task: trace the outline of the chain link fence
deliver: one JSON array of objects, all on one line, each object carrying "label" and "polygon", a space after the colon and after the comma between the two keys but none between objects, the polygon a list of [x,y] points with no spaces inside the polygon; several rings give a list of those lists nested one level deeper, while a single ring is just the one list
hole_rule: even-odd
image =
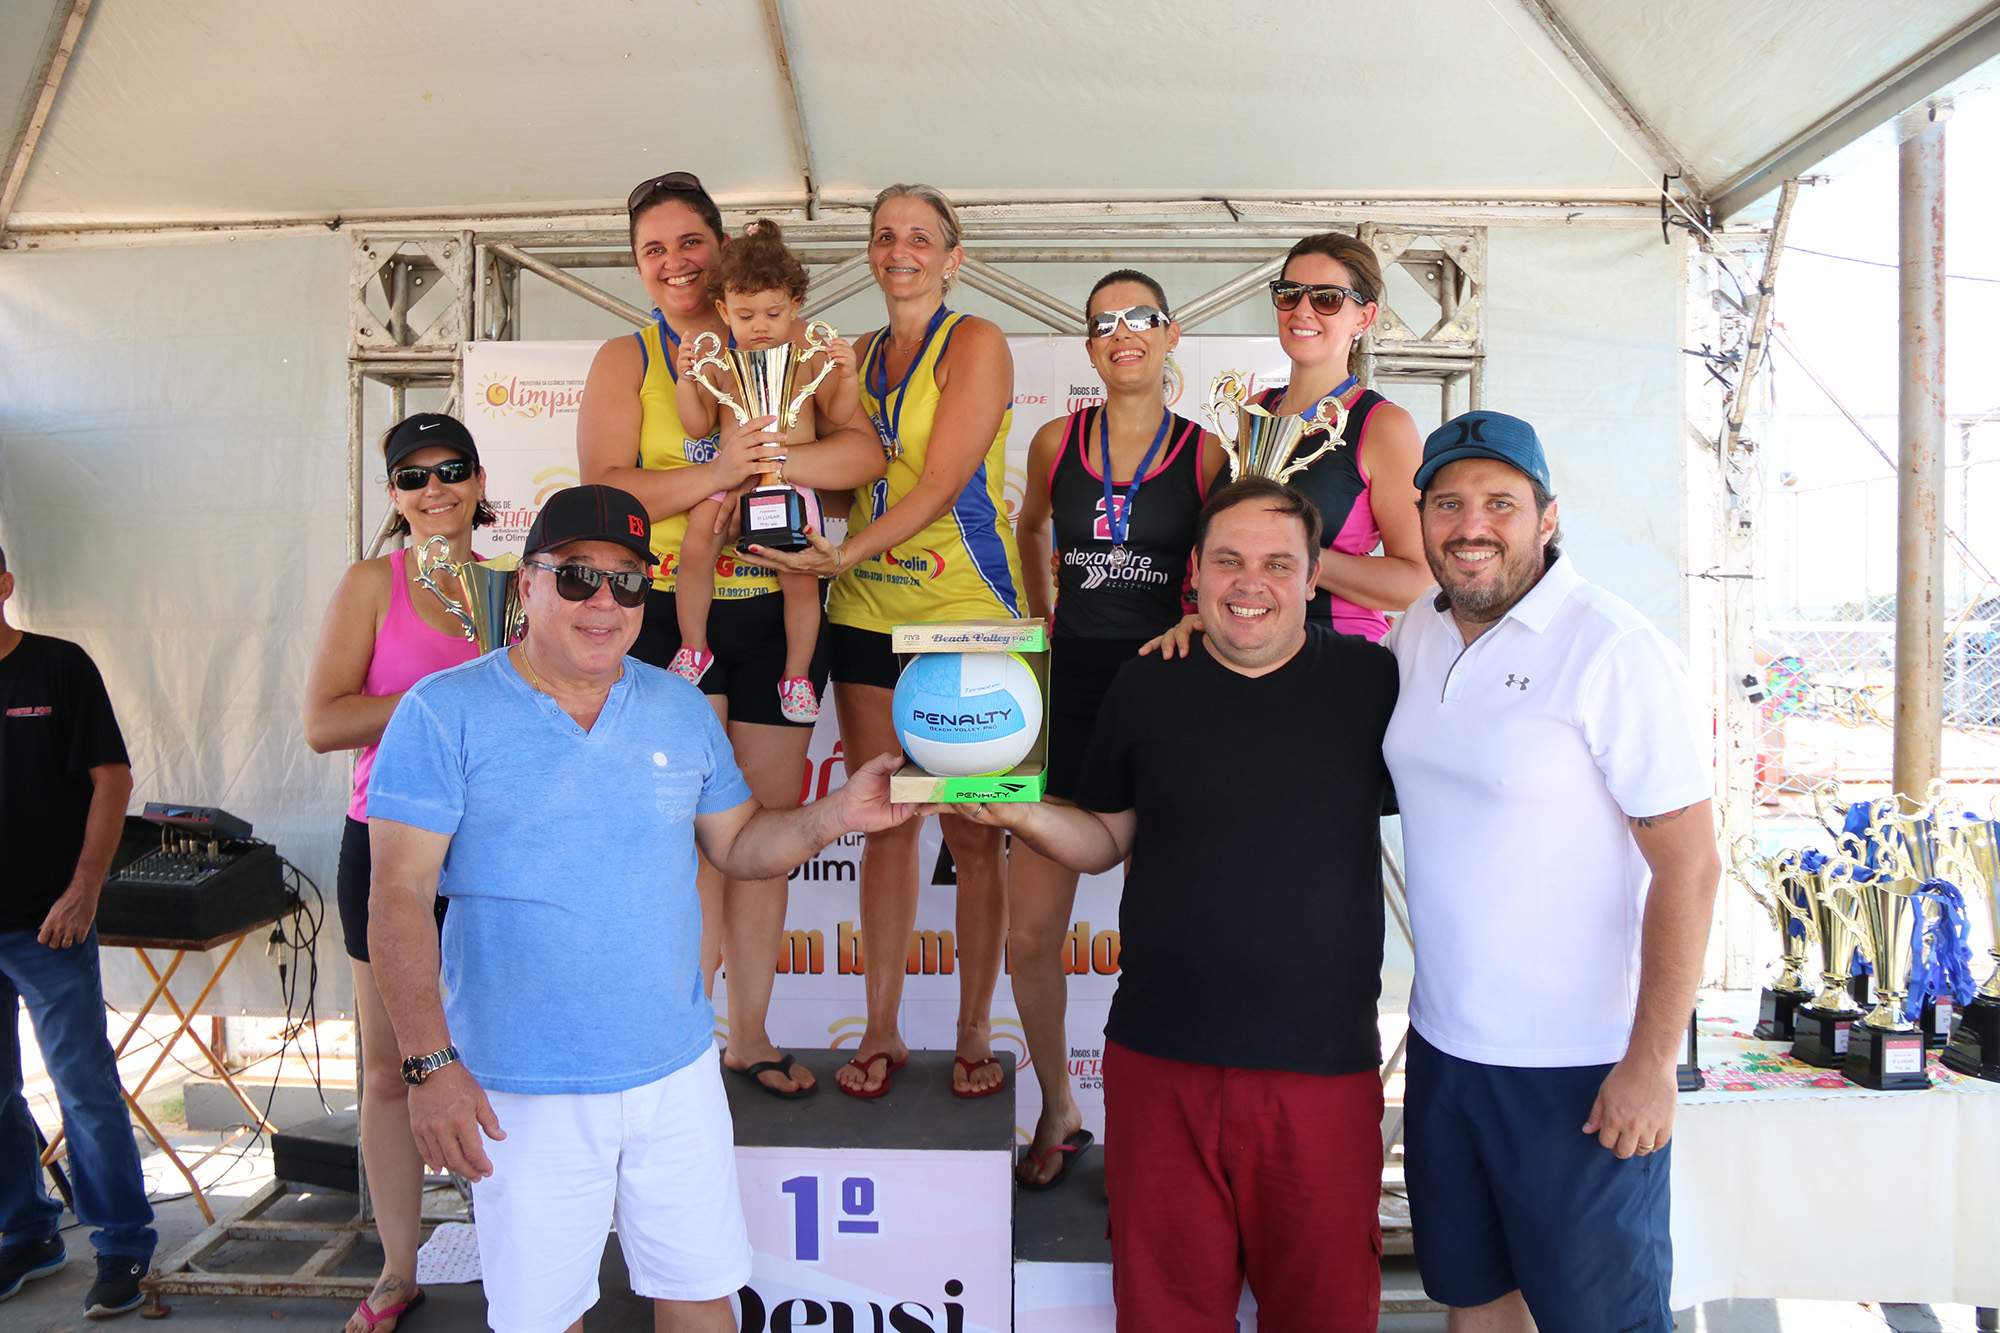
[{"label": "chain link fence", "polygon": [[[1849,786],[1883,784],[1889,780],[1894,709],[1894,623],[1889,619],[1764,621],[1758,628],[1759,659],[1765,687],[1757,775],[1760,795],[1802,794],[1829,777]],[[2000,597],[1979,603],[1948,619],[1944,682],[1943,774],[1949,782],[2000,782]]]}]

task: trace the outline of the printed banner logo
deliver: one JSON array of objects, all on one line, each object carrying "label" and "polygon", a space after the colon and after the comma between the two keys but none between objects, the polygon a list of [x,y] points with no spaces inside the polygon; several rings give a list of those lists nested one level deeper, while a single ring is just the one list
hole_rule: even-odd
[{"label": "printed banner logo", "polygon": [[584,383],[581,379],[526,380],[515,375],[488,373],[475,388],[475,399],[483,416],[490,418],[513,417],[544,418],[574,415],[578,410]]}]

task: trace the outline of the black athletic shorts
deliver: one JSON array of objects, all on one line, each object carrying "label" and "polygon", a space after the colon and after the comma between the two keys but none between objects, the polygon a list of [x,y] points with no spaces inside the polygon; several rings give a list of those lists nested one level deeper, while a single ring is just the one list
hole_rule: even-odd
[{"label": "black athletic shorts", "polygon": [[1050,736],[1046,780],[1047,794],[1073,801],[1085,758],[1102,704],[1119,669],[1136,656],[1145,639],[1101,639],[1056,635],[1051,638],[1049,713]]},{"label": "black athletic shorts", "polygon": [[[698,685],[705,694],[727,698],[729,721],[810,728],[815,724],[794,722],[782,715],[778,686],[783,677],[787,653],[783,593],[769,593],[742,599],[713,599],[709,613],[709,648],[716,658]],[[655,589],[648,593],[642,629],[629,654],[638,660],[667,669],[682,645],[674,594]],[[809,674],[815,693],[823,697],[828,677],[828,629],[823,614]]]},{"label": "black athletic shorts", "polygon": [[[350,958],[364,962],[370,962],[367,937],[369,920],[368,907],[371,872],[371,853],[368,824],[350,817],[344,820],[336,877],[336,897],[346,950]],[[440,930],[447,908],[448,900],[440,894],[435,911]]]},{"label": "black athletic shorts", "polygon": [[892,648],[892,638],[890,634],[836,624],[826,626],[822,641],[831,640],[831,677],[838,683],[874,686],[894,690],[900,674],[900,665]]}]

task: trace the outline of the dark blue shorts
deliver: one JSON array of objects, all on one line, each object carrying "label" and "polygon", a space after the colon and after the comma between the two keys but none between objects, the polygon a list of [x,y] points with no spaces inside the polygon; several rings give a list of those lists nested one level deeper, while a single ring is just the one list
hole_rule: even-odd
[{"label": "dark blue shorts", "polygon": [[1426,1294],[1453,1308],[1480,1306],[1520,1289],[1541,1333],[1671,1333],[1669,1216],[1671,1147],[1622,1161],[1582,1129],[1610,1065],[1558,1068],[1519,1068],[1484,1065],[1450,1056],[1430,1044],[1412,1028],[1406,1064],[1406,1168],[1416,1255]]}]

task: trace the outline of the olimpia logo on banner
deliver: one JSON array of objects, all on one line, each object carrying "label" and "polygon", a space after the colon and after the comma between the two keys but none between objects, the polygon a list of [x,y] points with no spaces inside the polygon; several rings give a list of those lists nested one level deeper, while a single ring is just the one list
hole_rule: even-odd
[{"label": "olimpia logo on banner", "polygon": [[483,415],[489,418],[508,417],[549,418],[575,415],[579,407],[585,381],[571,378],[527,380],[516,375],[488,372],[475,388],[473,399]]}]

